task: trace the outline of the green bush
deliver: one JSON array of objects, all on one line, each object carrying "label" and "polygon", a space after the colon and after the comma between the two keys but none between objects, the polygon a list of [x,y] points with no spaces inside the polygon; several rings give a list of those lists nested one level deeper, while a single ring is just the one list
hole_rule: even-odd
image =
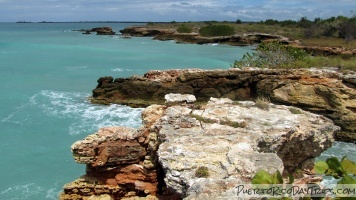
[{"label": "green bush", "polygon": [[[347,196],[347,194],[343,194],[339,191],[346,188],[348,192],[349,191],[355,191],[356,179],[355,180],[356,170],[356,165],[353,161],[346,159],[345,155],[339,162],[339,158],[333,157],[329,158],[324,161],[319,161],[315,164],[314,169],[317,174],[328,176],[332,176],[338,181],[336,185],[332,188],[332,190],[336,198],[334,199],[354,199],[354,197]],[[265,189],[262,187],[270,188],[269,183],[276,186],[284,184],[283,178],[280,172],[276,171],[273,175],[263,170],[259,170],[254,176],[251,181],[252,184],[256,186],[255,188]],[[288,184],[292,184],[295,178],[292,174],[288,174],[288,180],[289,178]],[[315,199],[308,196],[306,193],[302,199]],[[290,196],[281,199],[295,199]],[[317,198],[318,199],[322,198]]]},{"label": "green bush", "polygon": [[177,32],[180,33],[191,33],[192,32],[192,28],[184,24],[182,24],[177,28]]},{"label": "green bush", "polygon": [[197,168],[195,172],[195,176],[198,178],[205,178],[209,177],[209,172],[207,167],[203,166],[202,166],[198,168]]},{"label": "green bush", "polygon": [[232,67],[237,68],[248,67],[271,68],[288,68],[293,67],[298,60],[302,60],[308,55],[304,50],[284,45],[278,42],[270,42],[266,43],[262,43],[258,46],[257,51],[251,54],[247,52],[240,61],[235,61]]},{"label": "green bush", "polygon": [[289,111],[293,114],[302,114],[302,111],[301,110],[297,108],[292,107],[288,109],[290,110]]},{"label": "green bush", "polygon": [[219,36],[225,36],[234,35],[235,33],[234,28],[228,25],[211,25],[213,24],[200,28],[199,33],[201,35],[206,37]]}]

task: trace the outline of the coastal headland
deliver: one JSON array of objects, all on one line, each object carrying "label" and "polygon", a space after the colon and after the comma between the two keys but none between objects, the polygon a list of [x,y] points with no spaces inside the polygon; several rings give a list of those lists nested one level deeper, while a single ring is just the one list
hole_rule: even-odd
[{"label": "coastal headland", "polygon": [[[124,127],[104,127],[83,139],[74,143],[71,148],[75,162],[86,165],[86,173],[78,179],[64,186],[64,190],[60,196],[60,200],[81,199],[87,200],[100,199],[205,199],[232,199],[237,198],[236,188],[242,184],[249,184],[256,171],[263,170],[272,173],[279,171],[284,174],[301,172],[294,183],[304,184],[317,182],[321,179],[315,176],[313,171],[314,159],[331,146],[334,140],[356,142],[356,73],[350,71],[346,73],[333,69],[264,69],[248,68],[236,69],[232,68],[227,70],[177,69],[158,71],[149,71],[142,76],[135,76],[126,78],[100,77],[89,101],[100,104],[122,104],[134,107],[146,107],[141,116],[143,124],[139,129]],[[174,40],[178,43],[191,43],[200,44],[215,43],[242,46],[258,44],[267,41],[276,41],[304,49],[311,53],[325,56],[342,54],[355,55],[356,50],[339,47],[307,47],[294,40],[279,35],[260,33],[228,36],[206,37],[193,33],[179,33],[171,29],[152,29],[140,26],[127,28],[119,32],[126,36],[146,36],[161,40]],[[263,100],[263,106],[259,105],[258,100]]]}]

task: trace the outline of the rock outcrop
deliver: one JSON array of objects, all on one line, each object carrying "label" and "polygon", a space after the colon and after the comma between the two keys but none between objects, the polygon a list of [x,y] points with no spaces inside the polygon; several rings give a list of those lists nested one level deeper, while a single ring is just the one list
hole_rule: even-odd
[{"label": "rock outcrop", "polygon": [[145,197],[148,199],[156,199],[156,195],[158,191],[158,180],[157,175],[158,173],[156,164],[157,136],[149,132],[148,128],[160,115],[162,111],[156,109],[154,112],[148,113],[143,112],[142,117],[146,125],[137,130],[132,128],[122,127],[112,127],[102,128],[96,133],[88,136],[83,140],[75,142],[71,147],[73,155],[75,161],[81,164],[86,164],[86,174],[73,182],[69,183],[64,186],[64,191],[60,196],[60,200],[85,199],[95,198],[95,196],[110,195],[110,199],[121,199],[133,197]]},{"label": "rock outcrop", "polygon": [[351,73],[346,75],[335,71],[325,70],[297,70],[249,69],[241,70],[237,69],[219,70],[208,70],[190,69],[188,70],[149,71],[143,76],[136,76],[128,78],[121,78],[103,77],[99,79],[97,88],[93,90],[93,95],[92,102],[105,104],[114,103],[125,104],[134,107],[142,107],[154,104],[163,104],[165,95],[171,93],[178,93],[195,95],[198,101],[206,101],[211,97],[219,98],[224,97],[234,100],[252,100],[260,96],[269,98],[271,102],[275,103],[295,106],[316,113],[321,114],[333,120],[335,124],[340,126],[342,130],[336,134],[336,139],[351,142],[356,142],[356,80],[356,74]]},{"label": "rock outcrop", "polygon": [[[322,116],[299,110],[298,114],[293,114],[292,107],[268,104],[269,110],[259,109],[254,102],[234,102],[228,98],[218,99],[212,98],[207,104],[181,103],[186,96],[177,97],[173,95],[179,103],[172,101],[167,105],[153,105],[146,108],[142,114],[143,126],[136,130],[131,128],[117,127],[102,128],[96,133],[72,145],[73,158],[79,163],[87,165],[86,174],[79,179],[64,186],[64,190],[59,199],[93,199],[97,198],[118,199],[132,199],[136,198],[151,199],[231,199],[236,197],[234,190],[240,184],[249,183],[254,174],[259,170],[265,170],[273,174],[276,170],[292,172],[296,169],[309,170],[313,167],[314,158],[332,145],[334,132],[340,129],[332,121]],[[196,171],[203,166],[207,172],[206,176],[202,177]]]},{"label": "rock outcrop", "polygon": [[90,33],[96,32],[97,35],[116,35],[116,34],[112,29],[112,27],[95,27],[97,28],[93,28],[88,30],[81,29],[83,30],[76,30],[82,32],[84,33],[82,34],[92,34]]},{"label": "rock outcrop", "polygon": [[216,43],[225,44],[236,46],[245,46],[260,43],[263,41],[272,40],[277,40],[286,43],[290,42],[288,38],[282,36],[263,33],[253,33],[241,35],[224,36],[210,37],[204,37],[196,33],[179,33],[174,29],[155,29],[149,28],[145,26],[131,26],[119,31],[125,35],[129,35],[139,37],[153,37],[153,39],[165,41],[166,40],[174,40],[178,43],[208,44],[212,43]]},{"label": "rock outcrop", "polygon": [[340,47],[333,47],[311,46],[305,46],[301,44],[299,40],[291,40],[288,38],[280,35],[276,35],[264,33],[248,33],[240,35],[223,36],[213,37],[204,37],[197,33],[179,33],[174,29],[155,28],[151,28],[146,26],[131,26],[119,31],[124,35],[127,35],[139,37],[153,37],[153,39],[165,41],[168,40],[173,40],[179,43],[206,44],[217,43],[221,44],[225,44],[233,46],[247,46],[261,43],[262,42],[274,41],[278,41],[284,44],[303,49],[313,55],[327,56],[344,54],[351,55],[356,55],[356,49],[348,49]]}]

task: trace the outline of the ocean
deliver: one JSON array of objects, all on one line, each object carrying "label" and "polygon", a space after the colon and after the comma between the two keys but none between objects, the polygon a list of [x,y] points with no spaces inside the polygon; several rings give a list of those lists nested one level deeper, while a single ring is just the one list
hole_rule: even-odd
[{"label": "ocean", "polygon": [[[134,75],[142,75],[149,70],[193,68],[212,69],[228,69],[235,59],[240,59],[244,53],[252,51],[250,47],[235,47],[224,45],[209,45],[177,44],[172,41],[157,41],[150,38],[139,38],[125,39],[115,36],[84,35],[74,30],[87,29],[104,26],[111,26],[116,32],[132,24],[114,23],[109,24],[101,23],[0,23],[0,125],[0,164],[0,200],[26,200],[57,199],[63,185],[76,179],[85,173],[85,166],[74,162],[70,149],[71,144],[97,131],[102,126],[120,126],[139,127],[141,123],[140,114],[142,109],[118,105],[111,105],[107,106],[90,104],[87,99],[91,94],[91,90],[96,87],[97,79],[102,76],[127,77]],[[340,142],[336,142],[332,148],[323,153],[320,159],[324,159],[330,156],[336,156],[341,157],[346,154],[350,159],[356,160],[356,145]]]}]

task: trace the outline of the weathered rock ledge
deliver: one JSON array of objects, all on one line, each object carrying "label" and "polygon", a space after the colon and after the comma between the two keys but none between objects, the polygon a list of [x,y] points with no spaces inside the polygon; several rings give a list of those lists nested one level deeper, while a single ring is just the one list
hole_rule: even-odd
[{"label": "weathered rock ledge", "polygon": [[198,101],[206,101],[211,97],[219,98],[224,97],[234,100],[253,100],[257,97],[262,96],[269,98],[271,102],[278,104],[291,105],[316,113],[321,114],[333,120],[335,124],[341,127],[341,131],[336,134],[336,139],[351,142],[356,142],[356,74],[352,73],[346,75],[330,70],[298,70],[248,69],[240,70],[236,69],[220,70],[210,70],[189,69],[185,70],[150,71],[142,76],[135,76],[128,78],[123,78],[103,77],[98,80],[98,85],[93,91],[92,102],[106,104],[112,103],[125,104],[134,107],[143,107],[154,104],[164,104],[164,95],[171,93],[194,94]]},{"label": "weathered rock ledge", "polygon": [[[257,108],[254,102],[234,102],[228,99],[218,99],[212,98],[207,104],[181,103],[177,105],[153,105],[146,108],[142,114],[143,126],[137,130],[123,127],[114,127],[102,128],[96,133],[88,136],[84,139],[73,144],[71,148],[76,161],[87,166],[86,174],[79,179],[64,186],[64,192],[60,195],[60,200],[79,199],[158,199],[236,199],[236,187],[241,184],[249,183],[254,174],[259,170],[265,170],[273,174],[276,170],[292,172],[298,168],[308,172],[312,169],[315,158],[332,145],[333,135],[339,128],[325,117],[300,110],[299,114],[293,114],[291,107],[270,104],[268,110]],[[202,166],[207,168],[209,175],[203,178],[196,175],[196,170]],[[183,101],[188,100],[195,101],[189,96],[184,96]]]}]

